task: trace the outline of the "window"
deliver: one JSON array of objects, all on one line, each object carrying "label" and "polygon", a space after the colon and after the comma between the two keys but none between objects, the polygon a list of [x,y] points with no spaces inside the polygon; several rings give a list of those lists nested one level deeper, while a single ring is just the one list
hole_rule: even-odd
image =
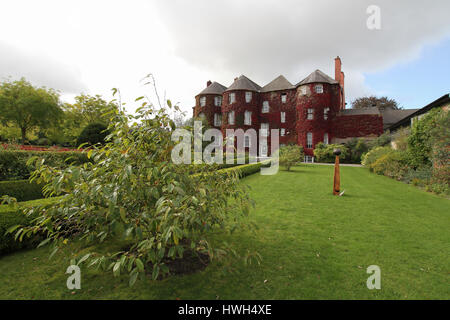
[{"label": "window", "polygon": [[252,112],[248,111],[245,111],[244,116],[244,124],[247,125],[251,125],[252,121],[251,116],[252,116]]},{"label": "window", "polygon": [[286,113],[285,112],[281,112],[281,123],[285,123],[286,121]]},{"label": "window", "polygon": [[235,93],[230,93],[229,96],[229,104],[233,104],[235,101]]},{"label": "window", "polygon": [[202,112],[197,116],[201,119],[205,119],[206,117],[204,113]]},{"label": "window", "polygon": [[324,108],[324,120],[327,120],[328,118],[328,114],[330,110],[330,108],[326,107],[328,108]]},{"label": "window", "polygon": [[307,111],[307,120],[313,120],[314,116],[314,109],[310,108],[308,108]]},{"label": "window", "polygon": [[200,100],[200,106],[202,107],[206,105],[206,97],[201,97]]},{"label": "window", "polygon": [[314,157],[310,156],[305,156],[304,162],[305,161],[307,163],[314,163]]},{"label": "window", "polygon": [[263,102],[262,113],[268,113],[269,111],[269,102],[267,101],[265,101]]},{"label": "window", "polygon": [[221,106],[222,104],[222,97],[220,96],[216,96],[214,99],[214,105],[217,106]]},{"label": "window", "polygon": [[228,114],[228,124],[230,125],[234,125],[235,123],[235,113],[234,111],[230,111]]},{"label": "window", "polygon": [[301,89],[301,93],[302,95],[306,95],[307,93],[307,87],[306,86],[302,86]]},{"label": "window", "polygon": [[252,98],[252,92],[247,92],[245,93],[245,97],[246,103],[247,103],[251,102]]},{"label": "window", "polygon": [[249,148],[251,147],[251,141],[250,136],[246,135],[244,137],[244,147]]},{"label": "window", "polygon": [[311,132],[308,132],[307,135],[307,139],[306,148],[311,149],[313,148],[313,136]]},{"label": "window", "polygon": [[324,139],[324,144],[327,145],[329,144],[329,138],[328,133],[326,133],[325,132],[324,137],[323,141]]},{"label": "window", "polygon": [[281,128],[280,134],[282,137],[285,136],[286,133],[285,128]]},{"label": "window", "polygon": [[315,92],[319,94],[322,94],[323,92],[323,86],[322,84],[319,84],[315,85]]},{"label": "window", "polygon": [[215,113],[214,116],[214,126],[221,126],[221,114]]},{"label": "window", "polygon": [[266,137],[269,135],[269,124],[267,123],[261,123],[261,136]]},{"label": "window", "polygon": [[286,103],[287,99],[287,95],[288,94],[285,93],[281,94],[281,101],[282,103]]}]

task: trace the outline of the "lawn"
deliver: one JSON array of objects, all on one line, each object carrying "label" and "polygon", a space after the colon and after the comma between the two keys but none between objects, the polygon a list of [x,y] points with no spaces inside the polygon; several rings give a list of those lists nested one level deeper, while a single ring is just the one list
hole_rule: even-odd
[{"label": "lawn", "polygon": [[[236,263],[233,274],[218,263],[212,263],[203,271],[190,275],[174,276],[158,281],[146,279],[137,282],[133,288],[129,288],[126,275],[116,278],[82,267],[81,290],[71,291],[66,288],[66,269],[69,264],[71,245],[48,261],[49,248],[17,252],[0,258],[0,299],[371,299],[449,299],[450,204],[449,200],[422,191],[412,186],[370,173],[365,168],[341,167],[342,190],[346,190],[344,197],[331,196],[333,166],[302,165],[291,172],[281,171],[275,176],[252,175],[241,181],[251,186],[251,196],[257,203],[250,216],[259,227],[255,232],[241,231],[232,236],[217,234],[217,239],[225,238],[241,251],[248,249],[259,251],[263,258],[262,264],[247,266]],[[377,264],[381,269],[381,290],[368,290],[366,267]]]}]

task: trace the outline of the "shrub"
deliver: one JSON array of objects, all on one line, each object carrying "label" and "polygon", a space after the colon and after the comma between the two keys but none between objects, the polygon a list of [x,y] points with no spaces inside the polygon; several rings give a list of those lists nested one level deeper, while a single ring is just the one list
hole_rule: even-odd
[{"label": "shrub", "polygon": [[403,177],[408,170],[408,165],[407,154],[404,152],[392,150],[388,153],[380,156],[371,166],[372,171],[377,174],[387,176],[399,180]]},{"label": "shrub", "polygon": [[296,165],[302,162],[304,157],[303,148],[303,147],[296,145],[289,145],[285,146],[282,146],[279,150],[279,164],[286,167],[287,171],[290,171],[291,167]]},{"label": "shrub", "polygon": [[66,167],[69,163],[73,162],[78,165],[89,161],[85,153],[79,152],[62,152],[40,151],[31,151],[9,150],[0,150],[0,180],[19,180],[28,179],[31,172],[35,170],[35,166],[32,164],[27,166],[27,161],[32,157],[36,157],[43,158],[48,165],[60,168]]},{"label": "shrub", "polygon": [[371,168],[372,164],[376,161],[382,156],[391,152],[393,150],[389,147],[377,147],[371,150],[363,156],[362,165],[372,170]]},{"label": "shrub", "polygon": [[343,145],[332,144],[326,145],[321,142],[321,143],[317,144],[315,150],[314,149],[314,154],[316,158],[316,162],[327,163],[334,163],[335,161],[336,156],[334,154],[334,150],[338,148],[341,150],[340,161],[341,159],[343,163],[348,157],[349,155],[349,150],[347,146]]},{"label": "shrub", "polygon": [[409,168],[405,173],[403,177],[402,176],[402,181],[409,184],[410,183],[414,185],[418,185],[422,186],[428,184],[430,181],[432,177],[432,168],[429,166],[426,166],[415,169]]},{"label": "shrub", "polygon": [[14,233],[5,234],[9,229],[17,225],[22,225],[26,226],[30,224],[35,215],[27,216],[21,211],[26,208],[37,206],[51,205],[57,201],[57,198],[50,198],[18,203],[18,207],[13,208],[7,205],[0,205],[0,255],[13,252],[23,248],[27,248],[37,244],[42,237],[34,236],[30,238],[24,238],[23,241],[14,241]]},{"label": "shrub", "polygon": [[345,163],[360,164],[362,159],[362,157],[369,149],[368,145],[367,144],[364,139],[358,139],[354,138],[347,142],[345,145],[348,149],[349,150],[349,154],[348,158],[343,161]]},{"label": "shrub", "polygon": [[43,186],[33,182],[30,183],[28,180],[19,180],[15,181],[0,181],[0,198],[5,195],[16,198],[16,200],[20,202],[25,201],[40,199],[44,197],[42,193],[42,188]]},{"label": "shrub", "polygon": [[436,117],[435,125],[431,132],[432,139],[431,137],[432,146],[431,159],[433,167],[433,182],[439,184],[446,185],[448,190],[448,186],[450,183],[450,111],[444,111],[437,114]]},{"label": "shrub", "polygon": [[79,146],[84,143],[91,145],[99,144],[103,145],[105,143],[105,139],[108,134],[109,134],[108,129],[104,124],[100,123],[94,123],[87,125],[82,131],[77,140],[77,145]]}]

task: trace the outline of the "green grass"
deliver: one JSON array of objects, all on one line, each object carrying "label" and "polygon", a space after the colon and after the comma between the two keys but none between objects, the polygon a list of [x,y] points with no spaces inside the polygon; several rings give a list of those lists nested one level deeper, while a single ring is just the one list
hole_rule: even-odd
[{"label": "green grass", "polygon": [[[260,228],[255,232],[241,231],[232,236],[217,235],[218,239],[226,239],[240,250],[257,250],[263,257],[262,265],[236,265],[236,273],[230,273],[215,262],[200,273],[184,276],[173,276],[161,281],[141,280],[132,288],[128,288],[128,277],[122,276],[117,278],[82,268],[82,289],[73,293],[66,288],[66,269],[69,264],[71,246],[48,261],[48,248],[20,252],[0,258],[0,299],[217,299],[323,299],[449,299],[450,208],[448,200],[391,179],[373,174],[362,168],[341,167],[343,197],[331,196],[333,167],[308,165],[294,168],[293,172],[280,171],[276,176],[262,176],[258,174],[245,178],[242,182],[252,186],[251,196],[257,203],[250,215]],[[368,290],[366,268],[371,265],[378,265],[381,269],[381,290]]]}]

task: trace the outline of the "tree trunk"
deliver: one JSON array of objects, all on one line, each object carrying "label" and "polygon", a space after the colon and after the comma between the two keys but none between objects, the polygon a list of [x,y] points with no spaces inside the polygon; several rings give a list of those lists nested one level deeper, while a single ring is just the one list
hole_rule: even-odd
[{"label": "tree trunk", "polygon": [[22,140],[22,144],[25,144],[26,140],[26,129],[27,128],[23,127],[21,129]]}]

